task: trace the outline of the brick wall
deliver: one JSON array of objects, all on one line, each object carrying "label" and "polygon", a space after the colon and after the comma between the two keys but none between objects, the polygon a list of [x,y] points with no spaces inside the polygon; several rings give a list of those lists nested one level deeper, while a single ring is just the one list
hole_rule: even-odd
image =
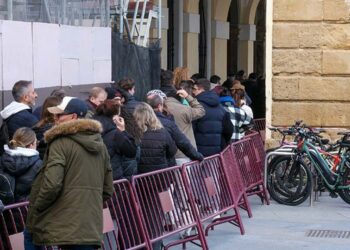
[{"label": "brick wall", "polygon": [[272,125],[276,126],[292,124],[297,119],[302,119],[308,124],[313,126],[334,127],[350,127],[350,3],[345,0],[275,0],[273,6],[273,41],[272,64]]}]

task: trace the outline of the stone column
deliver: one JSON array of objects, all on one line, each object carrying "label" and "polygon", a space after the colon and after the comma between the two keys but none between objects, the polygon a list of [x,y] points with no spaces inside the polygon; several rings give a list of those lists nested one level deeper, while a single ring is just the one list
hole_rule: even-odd
[{"label": "stone column", "polygon": [[213,20],[212,23],[212,45],[211,43],[212,51],[212,62],[211,67],[212,73],[211,75],[215,74],[220,76],[224,81],[227,77],[227,40],[229,40],[229,38],[230,26],[228,22]]},{"label": "stone column", "polygon": [[246,73],[247,74],[252,73],[254,70],[254,43],[256,39],[256,26],[251,24],[243,24],[239,25],[238,57],[238,70],[239,70],[243,69]]},{"label": "stone column", "polygon": [[211,32],[212,36],[211,53],[212,62],[211,65],[211,75],[215,74],[220,76],[223,80],[227,78],[227,42],[229,39],[230,25],[227,21],[227,17],[229,8],[232,0],[212,0],[212,17]]},{"label": "stone column", "polygon": [[191,75],[198,72],[199,68],[198,59],[199,61],[199,52],[198,48],[199,40],[198,34],[200,33],[200,18],[198,6],[200,0],[184,0],[184,5],[183,28],[183,66],[189,68],[189,75]]}]

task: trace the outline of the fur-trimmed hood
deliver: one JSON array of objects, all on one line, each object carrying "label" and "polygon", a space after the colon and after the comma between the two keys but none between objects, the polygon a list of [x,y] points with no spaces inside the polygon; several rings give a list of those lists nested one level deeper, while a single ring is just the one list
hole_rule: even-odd
[{"label": "fur-trimmed hood", "polygon": [[91,152],[97,152],[104,146],[103,141],[101,137],[102,127],[101,123],[97,121],[89,119],[79,119],[75,120],[69,121],[55,126],[46,132],[45,132],[44,136],[45,140],[48,144],[58,138],[64,137],[68,137],[80,144],[87,150]]}]

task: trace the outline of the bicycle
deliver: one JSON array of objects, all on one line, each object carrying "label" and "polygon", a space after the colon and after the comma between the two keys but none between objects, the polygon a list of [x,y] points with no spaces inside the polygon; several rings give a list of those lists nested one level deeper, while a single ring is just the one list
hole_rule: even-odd
[{"label": "bicycle", "polygon": [[343,135],[342,141],[338,142],[339,146],[338,156],[332,155],[315,145],[315,137],[320,137],[304,125],[303,127],[296,128],[297,132],[296,137],[298,141],[297,145],[292,156],[277,157],[269,166],[267,187],[273,199],[280,203],[288,205],[298,205],[305,201],[310,196],[312,188],[312,174],[308,165],[314,166],[315,174],[319,176],[325,188],[328,189],[333,197],[340,196],[346,202],[350,204],[350,155],[349,151],[350,145],[350,132],[344,133],[339,133]]}]

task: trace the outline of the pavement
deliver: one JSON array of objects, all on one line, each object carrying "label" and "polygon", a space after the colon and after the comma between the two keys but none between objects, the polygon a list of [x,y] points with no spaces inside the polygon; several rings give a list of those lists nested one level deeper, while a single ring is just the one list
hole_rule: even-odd
[{"label": "pavement", "polygon": [[[298,206],[290,206],[282,205],[272,201],[270,205],[262,205],[260,201],[257,197],[249,197],[253,214],[253,218],[249,218],[244,210],[240,210],[246,232],[245,235],[240,235],[239,228],[227,223],[216,226],[214,231],[209,231],[209,235],[207,238],[209,249],[216,250],[234,249],[261,250],[269,249],[270,250],[314,249],[321,250],[350,250],[350,232],[347,238],[341,238],[307,237],[306,234],[309,230],[327,230],[350,231],[350,204],[346,203],[339,198],[330,198],[327,193],[323,193],[311,208],[309,200]],[[200,248],[188,242],[186,249],[194,250]],[[171,249],[183,249],[180,246]]]}]

